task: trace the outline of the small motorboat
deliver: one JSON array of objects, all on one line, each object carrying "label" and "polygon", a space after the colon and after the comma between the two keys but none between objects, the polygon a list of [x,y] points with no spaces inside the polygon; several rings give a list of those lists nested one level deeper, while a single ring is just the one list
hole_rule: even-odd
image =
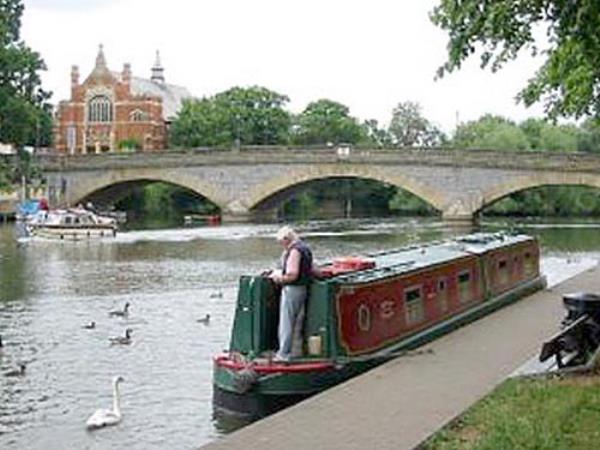
[{"label": "small motorboat", "polygon": [[72,209],[60,210],[40,211],[26,223],[26,229],[29,236],[39,237],[62,240],[83,240],[117,236],[117,224],[116,219],[98,215],[91,211],[81,208],[74,208]]}]

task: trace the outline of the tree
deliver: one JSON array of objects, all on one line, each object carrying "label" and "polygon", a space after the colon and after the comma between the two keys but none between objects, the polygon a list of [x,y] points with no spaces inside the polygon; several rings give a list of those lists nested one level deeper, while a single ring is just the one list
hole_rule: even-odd
[{"label": "tree", "polygon": [[331,144],[346,143],[354,144],[366,140],[365,131],[354,117],[350,116],[348,107],[332,100],[324,99],[310,103],[305,109],[297,118],[292,137],[295,143],[303,145],[320,144],[333,143]]},{"label": "tree", "polygon": [[507,150],[526,150],[530,149],[530,145],[526,135],[515,123],[503,117],[490,115],[484,115],[480,119],[460,124],[457,128],[452,143],[455,148],[476,149]]},{"label": "tree", "polygon": [[235,87],[211,97],[198,100],[186,101],[173,124],[171,130],[171,143],[176,146],[191,147],[203,146],[258,145],[287,143],[289,129],[291,121],[289,113],[282,108],[289,101],[288,97],[269,90],[263,87],[254,86],[247,88]]},{"label": "tree", "polygon": [[50,141],[51,124],[50,105],[46,102],[50,94],[42,89],[39,72],[47,69],[45,64],[38,53],[30,50],[20,38],[21,18],[24,8],[21,0],[0,0],[0,142],[11,143],[20,149],[24,145],[48,145]]},{"label": "tree", "polygon": [[575,125],[555,125],[540,119],[528,119],[519,125],[529,140],[530,148],[534,150],[569,151],[573,151],[577,150],[578,135],[582,133]]},{"label": "tree", "polygon": [[418,103],[408,101],[399,103],[394,109],[392,115],[392,119],[388,130],[394,144],[401,147],[420,146],[433,146],[440,145],[446,140],[443,132],[429,122],[426,118],[422,116],[421,107]]},{"label": "tree", "polygon": [[600,153],[600,120],[589,118],[581,125],[580,132],[577,137],[577,151]]},{"label": "tree", "polygon": [[[542,53],[546,57],[545,62],[518,95],[518,99],[528,106],[539,101],[544,101],[547,115],[552,118],[561,116],[578,118],[590,114],[600,118],[600,40],[597,35],[600,24],[600,2],[596,0],[441,0],[430,16],[433,23],[449,33],[448,60],[438,71],[438,77],[459,68],[464,60],[479,51],[482,68],[491,67],[491,71],[497,71],[508,61],[516,58],[522,50],[529,50],[533,56]],[[541,26],[547,27],[548,42],[540,49],[535,37],[535,30]]]},{"label": "tree", "polygon": [[366,144],[374,145],[381,148],[391,146],[392,142],[392,137],[389,132],[389,131],[384,128],[380,128],[377,120],[373,119],[369,119],[364,122],[362,126],[363,128],[363,134],[366,140]]}]

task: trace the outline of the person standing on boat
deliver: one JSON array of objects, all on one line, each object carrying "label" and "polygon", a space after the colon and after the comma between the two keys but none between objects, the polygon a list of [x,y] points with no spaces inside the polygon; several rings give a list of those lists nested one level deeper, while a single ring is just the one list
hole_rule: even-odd
[{"label": "person standing on boat", "polygon": [[291,357],[301,353],[302,333],[302,325],[304,318],[307,295],[307,288],[313,274],[313,259],[311,250],[305,242],[301,240],[295,231],[290,226],[284,226],[277,232],[276,239],[284,248],[281,259],[282,271],[275,271],[270,274],[270,278],[276,283],[282,285],[278,331],[279,347],[274,359],[281,360],[287,360]]}]

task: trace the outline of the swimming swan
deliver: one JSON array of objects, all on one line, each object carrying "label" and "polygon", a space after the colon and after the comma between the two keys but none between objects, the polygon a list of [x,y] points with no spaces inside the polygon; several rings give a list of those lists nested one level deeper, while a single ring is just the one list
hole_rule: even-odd
[{"label": "swimming swan", "polygon": [[120,376],[115,376],[113,379],[113,409],[98,409],[89,417],[86,423],[86,427],[89,429],[95,429],[107,426],[115,425],[119,423],[121,419],[121,414],[119,402],[120,402],[119,391],[118,387],[120,382],[125,380]]},{"label": "swimming swan", "polygon": [[202,323],[205,325],[208,325],[210,320],[210,314],[206,314],[206,316],[202,318],[197,319],[197,322]]},{"label": "swimming swan", "polygon": [[18,369],[14,369],[9,371],[5,373],[5,376],[12,377],[22,376],[25,375],[26,368],[26,364],[21,363]]},{"label": "swimming swan", "polygon": [[128,310],[130,305],[129,302],[126,302],[124,306],[123,310],[114,310],[109,312],[109,316],[114,317],[126,317],[128,314]]},{"label": "swimming swan", "polygon": [[108,338],[111,344],[112,345],[128,345],[132,342],[131,336],[132,330],[128,327],[125,331],[125,336],[115,337]]}]

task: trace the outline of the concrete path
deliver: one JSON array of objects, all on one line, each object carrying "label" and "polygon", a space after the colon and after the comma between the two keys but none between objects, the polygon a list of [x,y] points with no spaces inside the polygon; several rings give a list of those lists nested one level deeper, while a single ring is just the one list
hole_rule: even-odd
[{"label": "concrete path", "polygon": [[441,427],[491,391],[527,360],[539,352],[542,341],[556,332],[564,313],[561,296],[565,292],[585,291],[600,292],[600,268],[596,267],[580,274],[555,287],[535,294],[464,327],[423,347],[432,351],[399,358],[301,403],[253,424],[204,447],[208,449],[379,449],[412,449]]}]

